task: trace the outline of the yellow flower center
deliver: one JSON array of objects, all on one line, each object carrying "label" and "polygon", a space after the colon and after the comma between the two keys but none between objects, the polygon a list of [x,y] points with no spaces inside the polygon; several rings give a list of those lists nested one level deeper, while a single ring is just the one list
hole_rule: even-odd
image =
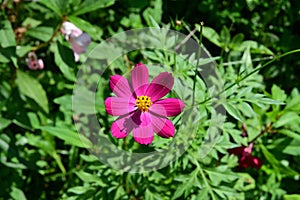
[{"label": "yellow flower center", "polygon": [[143,112],[149,111],[147,110],[151,107],[152,103],[150,97],[146,96],[138,96],[136,100],[136,105],[140,111],[141,110]]}]

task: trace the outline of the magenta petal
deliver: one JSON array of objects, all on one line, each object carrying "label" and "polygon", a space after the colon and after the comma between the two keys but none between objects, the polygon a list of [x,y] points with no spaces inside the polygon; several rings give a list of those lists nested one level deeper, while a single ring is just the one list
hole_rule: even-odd
[{"label": "magenta petal", "polygon": [[126,80],[123,76],[117,75],[115,75],[110,77],[110,87],[111,89],[117,96],[122,97],[130,97],[132,93],[127,79]]},{"label": "magenta petal", "polygon": [[113,123],[111,127],[112,136],[118,138],[123,138],[127,136],[133,129],[138,127],[137,123],[132,119],[132,115],[129,115],[125,117],[120,117],[114,122]]},{"label": "magenta petal", "polygon": [[133,130],[133,136],[136,142],[141,143],[139,144],[144,144],[146,145],[152,143],[154,136],[153,127],[152,129],[150,114],[146,112],[145,113],[141,113],[140,117],[141,123],[138,127]]},{"label": "magenta petal", "polygon": [[146,93],[147,96],[151,97],[151,101],[153,102],[159,99],[167,94],[172,88],[174,83],[174,79],[172,75],[171,74],[167,72],[163,72],[153,79],[153,80],[148,87]]},{"label": "magenta petal", "polygon": [[152,126],[155,133],[161,137],[165,138],[174,137],[174,135],[175,129],[173,124],[169,119],[160,117],[159,116],[151,115],[152,122]]},{"label": "magenta petal", "polygon": [[135,92],[137,96],[139,96],[144,95],[148,85],[148,79],[149,75],[148,74],[148,70],[146,66],[141,63],[139,65],[138,63],[132,71],[132,77],[131,75],[133,89]]},{"label": "magenta petal", "polygon": [[162,116],[175,116],[181,113],[185,107],[184,102],[179,99],[173,98],[167,98],[165,99],[156,101],[149,109],[150,111]]},{"label": "magenta petal", "polygon": [[127,114],[132,111],[134,110],[134,104],[130,103],[128,99],[119,97],[108,97],[105,101],[105,106],[107,113],[114,116],[118,116],[122,115]]}]

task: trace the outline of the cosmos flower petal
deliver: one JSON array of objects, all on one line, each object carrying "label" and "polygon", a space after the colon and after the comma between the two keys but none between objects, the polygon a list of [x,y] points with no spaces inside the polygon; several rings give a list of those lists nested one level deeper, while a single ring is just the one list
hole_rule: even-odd
[{"label": "cosmos flower petal", "polygon": [[141,144],[145,144],[146,145],[152,143],[154,136],[153,128],[152,127],[151,122],[151,118],[149,113],[147,112],[143,113],[141,113],[140,117],[141,123],[138,127],[133,129],[133,136],[135,141]]},{"label": "cosmos flower petal", "polygon": [[126,80],[123,76],[117,75],[115,75],[110,77],[110,87],[111,89],[117,96],[122,97],[130,97],[132,93],[127,79]]},{"label": "cosmos flower petal", "polygon": [[173,124],[169,119],[160,117],[155,115],[151,115],[152,126],[155,133],[161,137],[165,138],[174,137],[174,135],[175,129]]},{"label": "cosmos flower petal", "polygon": [[137,96],[145,95],[144,94],[147,88],[149,82],[148,78],[149,76],[147,67],[141,63],[140,63],[136,65],[135,66],[133,70],[132,69],[132,74],[131,78],[133,89],[135,92]]},{"label": "cosmos flower petal", "polygon": [[108,97],[105,101],[105,107],[108,114],[115,116],[119,116],[127,114],[132,111],[134,110],[134,104],[129,102],[129,100],[125,98],[119,97]]},{"label": "cosmos flower petal", "polygon": [[138,125],[132,120],[132,116],[128,114],[129,115],[120,117],[114,122],[113,123],[111,127],[112,136],[118,138],[123,138],[127,136],[134,128],[138,127]]},{"label": "cosmos flower petal", "polygon": [[174,83],[174,79],[172,75],[171,74],[167,72],[162,72],[164,73],[160,73],[157,77],[156,76],[153,80],[149,85],[146,92],[146,95],[151,97],[151,101],[153,102],[161,98],[167,94],[172,88]]},{"label": "cosmos flower petal", "polygon": [[167,117],[171,116],[175,116],[181,113],[185,107],[184,102],[179,99],[173,98],[167,98],[165,99],[156,101],[151,107],[149,110],[159,115]]}]

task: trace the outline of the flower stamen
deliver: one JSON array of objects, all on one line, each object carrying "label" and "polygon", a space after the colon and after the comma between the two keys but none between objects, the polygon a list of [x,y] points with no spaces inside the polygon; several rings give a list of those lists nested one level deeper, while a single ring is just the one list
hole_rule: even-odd
[{"label": "flower stamen", "polygon": [[138,96],[136,100],[136,105],[140,111],[141,110],[143,112],[147,112],[149,108],[150,108],[152,104],[151,100],[149,96]]}]

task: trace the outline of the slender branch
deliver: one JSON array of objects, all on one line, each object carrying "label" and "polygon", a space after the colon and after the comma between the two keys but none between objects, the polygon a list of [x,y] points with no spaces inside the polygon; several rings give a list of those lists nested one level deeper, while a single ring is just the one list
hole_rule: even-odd
[{"label": "slender branch", "polygon": [[195,73],[193,79],[193,91],[192,106],[194,106],[195,100],[195,92],[196,82],[197,74],[198,70],[197,69],[199,64],[201,53],[202,37],[203,26],[204,24],[202,21],[200,24],[200,35],[199,44],[197,56],[197,61],[194,73]]},{"label": "slender branch", "polygon": [[216,200],[216,198],[213,192],[211,187],[208,182],[206,177],[202,168],[196,159],[194,163],[196,164],[197,168],[199,171],[206,187],[207,188],[212,200]]}]

